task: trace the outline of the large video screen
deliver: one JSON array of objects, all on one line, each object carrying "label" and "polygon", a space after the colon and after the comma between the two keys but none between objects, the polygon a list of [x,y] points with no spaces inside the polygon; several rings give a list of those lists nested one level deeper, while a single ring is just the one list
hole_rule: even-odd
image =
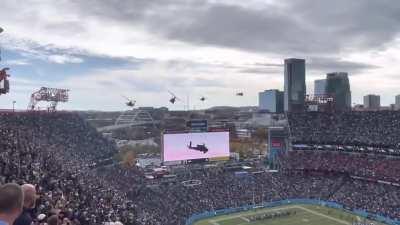
[{"label": "large video screen", "polygon": [[229,132],[208,132],[206,133],[190,133],[168,134],[164,134],[163,141],[163,157],[164,161],[175,161],[197,159],[210,158],[225,157],[229,157]]}]

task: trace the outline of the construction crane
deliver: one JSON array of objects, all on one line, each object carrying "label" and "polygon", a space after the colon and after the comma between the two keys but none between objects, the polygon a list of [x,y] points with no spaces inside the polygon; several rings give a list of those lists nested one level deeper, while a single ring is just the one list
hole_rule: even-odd
[{"label": "construction crane", "polygon": [[10,75],[6,72],[10,69],[8,68],[4,68],[0,70],[0,95],[9,93],[9,92],[10,87],[8,78]]},{"label": "construction crane", "polygon": [[[10,87],[8,78],[10,75],[6,72],[10,69],[8,68],[7,67],[0,70],[0,95],[9,93]],[[3,28],[0,27],[0,34],[4,31]],[[1,48],[0,50],[0,62],[1,60]]]}]

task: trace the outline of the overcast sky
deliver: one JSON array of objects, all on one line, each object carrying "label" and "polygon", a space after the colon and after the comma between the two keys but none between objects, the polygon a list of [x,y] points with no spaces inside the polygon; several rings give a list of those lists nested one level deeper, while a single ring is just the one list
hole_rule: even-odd
[{"label": "overcast sky", "polygon": [[[393,103],[396,94],[400,94],[400,0],[245,0],[83,0],[1,0],[0,15],[0,25],[5,31],[0,36],[2,55],[0,66],[9,66],[11,77],[11,93],[0,97],[0,108],[12,108],[12,100],[16,100],[18,108],[25,109],[28,105],[30,94],[42,86],[70,88],[70,102],[61,106],[65,109],[83,109],[116,110],[126,109],[122,95],[135,97],[139,106],[165,106],[175,109],[183,109],[185,103],[179,102],[174,106],[169,104],[168,89],[183,99],[190,98],[191,108],[202,108],[218,105],[246,106],[258,104],[257,93],[265,89],[283,89],[283,72],[282,63],[284,58],[297,57],[306,59],[307,88],[309,93],[313,93],[313,80],[325,77],[327,72],[344,71],[349,73],[353,98],[352,102],[361,103],[363,94],[381,94],[381,102],[385,105]],[[245,92],[243,97],[234,96],[236,92]],[[208,99],[204,103],[199,100],[203,95]]]}]

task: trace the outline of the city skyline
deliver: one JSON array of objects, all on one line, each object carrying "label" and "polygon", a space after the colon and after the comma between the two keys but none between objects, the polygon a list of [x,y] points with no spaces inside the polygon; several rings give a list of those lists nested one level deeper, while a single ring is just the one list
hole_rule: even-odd
[{"label": "city skyline", "polygon": [[[125,110],[123,95],[136,98],[138,106],[166,106],[172,109],[183,109],[184,102],[173,105],[169,104],[168,89],[184,99],[189,95],[192,107],[201,108],[223,105],[239,106],[258,105],[258,92],[268,89],[284,89],[283,59],[293,57],[306,59],[306,79],[307,93],[313,93],[314,80],[324,78],[327,72],[344,71],[349,73],[353,102],[362,104],[364,95],[373,92],[380,95],[382,106],[394,103],[400,84],[400,69],[396,67],[400,62],[400,45],[398,21],[399,1],[354,1],[350,4],[345,0],[315,2],[310,0],[290,1],[263,1],[253,0],[243,3],[228,0],[218,1],[207,0],[193,1],[168,0],[164,1],[121,1],[112,4],[108,1],[22,1],[4,0],[2,4],[1,25],[4,31],[0,36],[2,55],[0,66],[10,66],[11,93],[0,97],[1,108],[11,108],[15,99],[17,108],[26,109],[31,93],[43,86],[66,88],[71,90],[71,102],[60,106],[64,109]],[[238,92],[245,92],[243,97],[234,96]],[[205,102],[198,101],[203,96],[208,97]]]}]

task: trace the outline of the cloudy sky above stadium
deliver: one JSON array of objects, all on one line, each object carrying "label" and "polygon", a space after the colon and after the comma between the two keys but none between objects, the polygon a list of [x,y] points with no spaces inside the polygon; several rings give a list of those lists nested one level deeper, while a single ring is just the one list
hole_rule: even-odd
[{"label": "cloudy sky above stadium", "polygon": [[[17,108],[26,108],[31,93],[43,86],[70,88],[71,102],[62,107],[69,109],[85,109],[118,110],[125,108],[121,95],[136,97],[139,106],[166,106],[176,109],[183,109],[183,102],[172,107],[168,103],[168,89],[183,98],[189,97],[192,107],[201,108],[218,105],[257,105],[257,93],[265,89],[283,89],[283,58],[298,57],[307,59],[307,89],[310,94],[313,90],[313,80],[325,77],[326,72],[345,71],[350,73],[353,102],[361,103],[363,95],[371,93],[380,94],[384,106],[394,102],[394,96],[400,93],[400,35],[400,2],[396,0],[337,0],[333,1],[291,0],[140,0],[1,0],[0,26],[6,30],[0,37],[2,52],[1,66],[11,66],[11,93],[0,97],[0,103],[3,108],[12,107],[12,100],[17,100]],[[245,97],[236,97],[235,92],[244,91]],[[203,95],[210,99],[203,103],[198,100]]]}]

